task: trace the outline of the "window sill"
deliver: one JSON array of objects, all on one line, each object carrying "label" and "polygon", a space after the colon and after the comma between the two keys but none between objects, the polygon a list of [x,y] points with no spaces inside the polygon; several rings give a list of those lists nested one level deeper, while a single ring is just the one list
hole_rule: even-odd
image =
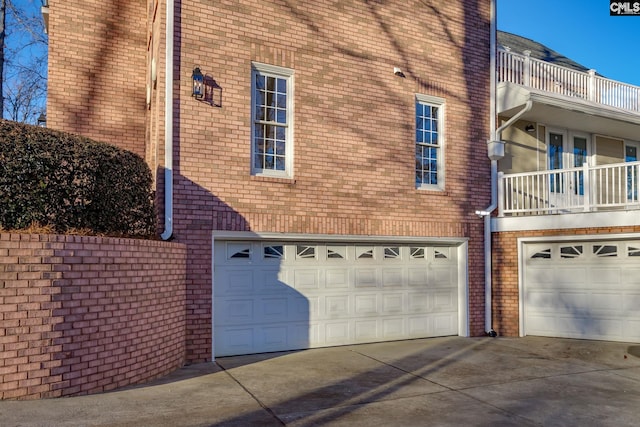
[{"label": "window sill", "polygon": [[251,181],[262,182],[272,183],[276,183],[292,185],[296,183],[295,179],[287,177],[279,177],[263,175],[251,175],[250,178]]},{"label": "window sill", "polygon": [[416,190],[417,192],[422,193],[426,195],[433,196],[448,196],[450,195],[449,191],[448,191],[441,189],[435,188],[417,187]]}]

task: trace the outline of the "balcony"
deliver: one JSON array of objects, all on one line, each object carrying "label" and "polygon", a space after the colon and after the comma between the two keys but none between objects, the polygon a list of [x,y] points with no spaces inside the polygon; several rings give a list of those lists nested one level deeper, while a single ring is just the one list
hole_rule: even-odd
[{"label": "balcony", "polygon": [[571,98],[575,98],[605,106],[624,110],[635,113],[640,113],[640,87],[608,79],[598,76],[594,70],[583,72],[560,66],[533,58],[528,55],[521,55],[499,48],[497,56],[497,76],[498,82],[507,82],[545,93],[551,93]]},{"label": "balcony", "polygon": [[569,213],[619,211],[640,209],[639,189],[640,185],[640,161],[596,166],[583,165],[583,167],[523,173],[507,174],[500,172],[498,176],[499,217],[514,216],[548,215]]}]

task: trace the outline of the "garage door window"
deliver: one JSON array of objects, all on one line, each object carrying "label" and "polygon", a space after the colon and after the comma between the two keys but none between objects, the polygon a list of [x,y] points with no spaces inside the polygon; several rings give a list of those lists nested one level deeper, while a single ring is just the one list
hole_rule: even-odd
[{"label": "garage door window", "polygon": [[410,255],[412,259],[424,259],[425,257],[425,252],[424,248],[420,247],[411,247],[410,250]]},{"label": "garage door window", "polygon": [[296,257],[299,259],[315,259],[316,257],[316,250],[315,246],[297,245],[296,250]]},{"label": "garage door window", "polygon": [[444,249],[440,250],[436,250],[434,251],[434,255],[435,259],[448,259],[448,253],[447,255],[444,251]]},{"label": "garage door window", "polygon": [[538,251],[531,256],[532,259],[550,259],[551,257],[551,249],[549,248]]},{"label": "garage door window", "polygon": [[327,258],[330,259],[345,259],[346,257],[346,246],[327,246]]},{"label": "garage door window", "polygon": [[263,249],[263,255],[265,259],[282,259],[284,256],[284,249],[283,245],[268,245],[270,246],[265,246]]},{"label": "garage door window", "polygon": [[384,258],[387,259],[395,259],[400,258],[400,248],[398,247],[385,247],[384,250]]},{"label": "garage door window", "polygon": [[242,244],[229,244],[227,247],[227,259],[235,259],[250,258],[251,252],[249,244],[240,243]]},{"label": "garage door window", "polygon": [[561,258],[576,258],[580,257],[583,253],[583,248],[582,244],[577,246],[570,246],[562,247],[560,251],[561,255]]},{"label": "garage door window", "polygon": [[373,247],[356,247],[356,258],[359,259],[373,259],[374,257],[374,252]]},{"label": "garage door window", "polygon": [[616,257],[617,255],[617,246],[613,245],[594,245],[593,248],[593,252],[596,256],[601,257]]}]

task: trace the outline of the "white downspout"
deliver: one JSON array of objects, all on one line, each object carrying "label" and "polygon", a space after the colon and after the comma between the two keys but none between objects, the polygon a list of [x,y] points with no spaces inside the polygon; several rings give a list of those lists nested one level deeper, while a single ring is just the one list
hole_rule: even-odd
[{"label": "white downspout", "polygon": [[173,67],[174,63],[173,59],[174,49],[174,0],[166,0],[166,30],[165,85],[165,153],[164,182],[164,231],[161,235],[162,240],[166,240],[170,239],[173,233]]},{"label": "white downspout", "polygon": [[[491,276],[492,270],[491,251],[492,253],[491,234],[491,214],[497,206],[497,160],[491,160],[491,204],[484,211],[476,211],[476,214],[484,218],[484,252],[485,270],[484,274],[485,278],[485,332],[490,336],[494,337],[498,334],[492,329],[492,281]],[[491,0],[490,9],[490,138],[488,142],[497,141],[496,134],[496,49],[497,43],[496,38],[497,26],[496,19],[497,15],[496,6],[496,0]]]},{"label": "white downspout", "polygon": [[[492,322],[492,270],[491,213],[496,209],[498,201],[497,187],[498,165],[498,158],[503,157],[504,153],[494,156],[490,149],[491,167],[491,204],[485,209],[481,211],[476,211],[476,214],[484,218],[484,241],[485,279],[485,332],[490,336],[494,337],[498,335],[493,329]],[[496,93],[496,56],[497,42],[496,38],[497,30],[497,19],[496,0],[491,0],[490,25],[490,138],[487,144],[498,143],[505,145],[500,140],[502,131],[519,119],[522,115],[531,109],[532,105],[532,101],[527,101],[525,107],[500,127],[496,127],[497,122]]]}]

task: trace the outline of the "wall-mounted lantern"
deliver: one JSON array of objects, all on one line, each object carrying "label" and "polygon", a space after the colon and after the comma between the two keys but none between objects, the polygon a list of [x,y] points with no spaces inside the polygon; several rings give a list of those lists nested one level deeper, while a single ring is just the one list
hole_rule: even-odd
[{"label": "wall-mounted lantern", "polygon": [[198,99],[202,99],[204,95],[204,76],[201,71],[199,67],[194,67],[192,74],[193,85],[192,90],[192,96]]},{"label": "wall-mounted lantern", "polygon": [[43,113],[42,113],[38,116],[37,121],[37,125],[41,127],[46,127],[46,115]]}]

